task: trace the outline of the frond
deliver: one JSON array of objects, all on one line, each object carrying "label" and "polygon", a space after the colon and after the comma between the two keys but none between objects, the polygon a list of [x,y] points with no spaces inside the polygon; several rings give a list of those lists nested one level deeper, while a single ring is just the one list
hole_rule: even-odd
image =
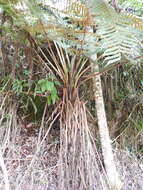
[{"label": "frond", "polygon": [[98,19],[105,21],[109,23],[117,24],[118,25],[129,26],[133,27],[137,29],[143,30],[143,19],[140,18],[132,14],[130,14],[126,12],[117,13],[106,1],[102,0],[89,0],[89,7],[96,22],[97,18]]},{"label": "frond", "polygon": [[140,55],[141,44],[140,43],[141,33],[138,29],[142,30],[143,28],[143,21],[142,19],[130,14],[124,13],[118,13],[110,6],[103,0],[89,0],[90,8],[91,12],[98,27],[96,33],[99,35],[100,43],[99,47],[103,50],[103,54],[102,55],[104,58],[104,62],[108,65],[117,62],[121,60],[122,55],[124,55],[128,57],[136,57]]},{"label": "frond", "polygon": [[127,14],[127,12],[125,16],[128,20],[129,18],[129,21],[130,25],[137,29],[142,30],[143,30],[143,19],[132,14]]},{"label": "frond", "polygon": [[100,41],[101,48],[104,52],[102,56],[104,57],[104,62],[108,64],[107,65],[120,61],[123,54],[124,55],[129,56],[133,58],[139,56],[140,54],[140,42],[136,35],[134,33],[130,32],[124,28],[122,28],[122,27],[110,24],[109,25],[102,23],[102,27],[101,24],[97,31],[98,33],[101,37],[101,43]]},{"label": "frond", "polygon": [[[75,2],[67,0],[66,1],[63,11],[50,5],[46,5],[38,3],[34,0],[29,1],[27,0],[22,1],[27,5],[28,11],[28,15],[31,11],[31,17],[38,18],[31,24],[27,24],[28,22],[26,19],[27,15],[23,14],[26,24],[21,26],[26,30],[35,35],[35,34],[40,33],[48,39],[54,41],[60,45],[64,48],[74,52],[74,49],[82,51],[85,55],[90,56],[94,54],[102,51],[102,54],[106,63],[111,64],[121,60],[122,55],[134,57],[138,56],[140,52],[140,42],[141,32],[138,30],[143,30],[143,20],[133,15],[125,13],[117,13],[106,1],[102,0],[76,1]],[[95,28],[95,31],[92,29]]]}]

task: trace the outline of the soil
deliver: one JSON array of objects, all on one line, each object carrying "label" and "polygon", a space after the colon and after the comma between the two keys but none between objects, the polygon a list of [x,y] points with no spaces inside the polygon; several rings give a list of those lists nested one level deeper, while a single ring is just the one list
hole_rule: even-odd
[{"label": "soil", "polygon": [[[11,190],[57,190],[57,177],[58,161],[59,139],[59,130],[55,129],[51,130],[49,135],[43,140],[44,133],[42,135],[38,145],[38,129],[36,128],[30,131],[23,129],[20,125],[16,129],[13,134],[13,138],[9,138],[4,145],[4,141],[0,141],[3,143],[2,145],[3,155],[5,163],[8,173]],[[123,182],[123,190],[143,190],[143,158],[141,155],[139,160],[136,155],[124,150],[115,149],[114,152],[116,156],[116,164],[122,180]],[[0,190],[4,190],[3,172],[0,172]],[[3,130],[5,130],[5,126],[0,126],[0,133],[4,135]]]}]

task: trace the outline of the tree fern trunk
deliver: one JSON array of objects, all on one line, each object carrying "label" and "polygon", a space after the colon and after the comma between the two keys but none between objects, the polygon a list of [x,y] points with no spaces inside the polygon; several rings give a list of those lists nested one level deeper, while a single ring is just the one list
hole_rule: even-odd
[{"label": "tree fern trunk", "polygon": [[[109,179],[109,184],[112,190],[120,190],[121,188],[121,182],[118,175],[118,172],[117,172],[114,160],[113,155],[111,143],[109,135],[109,133],[106,116],[104,104],[103,95],[102,91],[101,80],[100,75],[98,75],[94,78],[93,79],[93,87],[95,100],[96,106],[97,115],[98,123],[99,130],[103,156],[105,167],[107,173],[108,181]],[[95,55],[91,57],[91,66],[92,70],[94,73],[99,72],[99,67],[97,63],[97,56]]]}]

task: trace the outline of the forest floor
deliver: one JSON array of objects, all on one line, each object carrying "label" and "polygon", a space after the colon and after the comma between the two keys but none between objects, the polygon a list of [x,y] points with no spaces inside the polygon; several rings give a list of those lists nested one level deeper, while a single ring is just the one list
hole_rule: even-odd
[{"label": "forest floor", "polygon": [[[9,179],[11,190],[57,190],[57,177],[58,161],[59,139],[59,130],[55,129],[52,129],[49,134],[45,139],[41,135],[41,139],[39,139],[38,130],[37,128],[30,130],[24,129],[19,125],[13,132],[12,138],[7,135],[8,139],[2,139],[2,134],[4,134],[5,126],[0,126],[0,140],[2,144],[2,147],[5,164],[8,172]],[[139,159],[134,155],[124,150],[114,150],[114,153],[116,153],[116,164],[122,180],[124,184],[123,186],[123,190],[143,190],[143,156]],[[0,172],[0,190],[4,190],[3,172]]]}]

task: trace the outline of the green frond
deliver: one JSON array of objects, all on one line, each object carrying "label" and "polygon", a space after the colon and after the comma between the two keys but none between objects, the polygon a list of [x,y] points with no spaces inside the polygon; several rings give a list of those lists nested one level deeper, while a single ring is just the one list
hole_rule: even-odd
[{"label": "green frond", "polygon": [[[118,17],[118,14],[106,1],[102,0],[90,0],[86,3],[88,3],[87,5],[89,8],[91,12],[91,13],[95,19],[100,18],[100,19],[102,18],[107,20],[112,19],[110,20],[115,19]],[[114,14],[114,19],[113,17]]]},{"label": "green frond", "polygon": [[0,0],[0,4],[3,5],[10,4],[14,4],[18,3],[19,0]]},{"label": "green frond", "polygon": [[[111,64],[117,62],[121,60],[122,55],[133,57],[139,56],[140,52],[140,42],[141,34],[140,30],[143,30],[143,20],[133,15],[125,13],[117,13],[106,1],[102,0],[76,1],[74,3],[71,1],[66,1],[66,5],[64,10],[59,10],[58,8],[54,8],[50,5],[45,5],[40,3],[35,0],[27,1],[29,0],[19,1],[27,6],[26,13],[21,14],[17,12],[18,17],[22,17],[20,24],[14,24],[22,27],[22,29],[29,31],[32,35],[41,34],[48,39],[56,42],[64,48],[70,50],[78,49],[84,53],[85,55],[90,56],[94,54],[102,51],[102,56],[104,59],[106,64]],[[33,19],[31,24],[29,21],[29,17]],[[96,29],[93,32],[93,26]]]},{"label": "green frond", "polygon": [[104,52],[102,56],[104,57],[104,60],[108,65],[120,61],[123,54],[124,55],[129,56],[136,57],[140,55],[140,44],[139,40],[136,36],[136,35],[122,27],[110,24],[106,25],[108,24],[101,23],[103,24],[99,26],[97,31],[101,38],[101,43],[100,41],[101,47],[101,48]]},{"label": "green frond", "polygon": [[96,22],[97,19],[101,20],[99,21],[103,20],[110,23],[120,25],[124,25],[133,27],[137,29],[143,30],[143,19],[140,18],[132,14],[127,13],[125,12],[117,13],[106,1],[102,0],[89,0],[88,3],[89,3],[89,7]]}]

